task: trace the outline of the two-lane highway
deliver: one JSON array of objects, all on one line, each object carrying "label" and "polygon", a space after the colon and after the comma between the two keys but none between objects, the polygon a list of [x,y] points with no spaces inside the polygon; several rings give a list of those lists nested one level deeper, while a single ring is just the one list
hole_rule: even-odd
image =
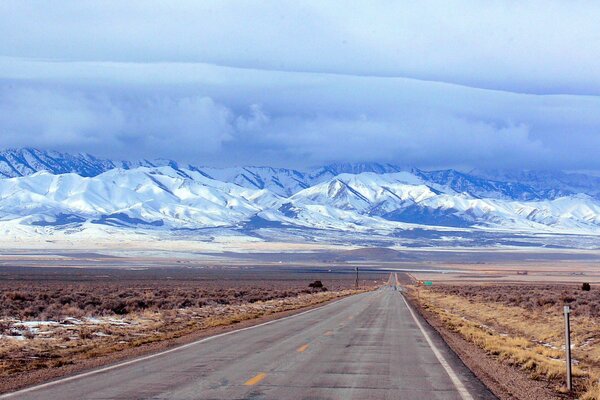
[{"label": "two-lane highway", "polygon": [[409,308],[400,293],[391,286],[372,292],[348,297],[320,308],[280,320],[207,339],[165,352],[21,391],[7,396],[14,399],[218,399],[488,399],[494,398],[433,332]]}]

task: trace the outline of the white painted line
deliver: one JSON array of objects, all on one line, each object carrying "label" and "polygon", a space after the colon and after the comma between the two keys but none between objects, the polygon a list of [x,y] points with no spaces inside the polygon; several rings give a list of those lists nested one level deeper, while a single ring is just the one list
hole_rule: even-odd
[{"label": "white painted line", "polygon": [[458,391],[460,395],[463,400],[474,400],[471,395],[465,387],[449,364],[435,345],[431,339],[429,335],[420,322],[411,307],[406,300],[402,294],[402,298],[417,325],[422,333],[437,359],[445,370],[450,378],[452,382]]},{"label": "white painted line", "polygon": [[269,321],[259,324],[215,335],[196,341],[160,352],[134,359],[76,375],[23,389],[15,392],[0,395],[0,399],[4,399],[43,389],[67,382],[73,381],[119,368],[175,352],[206,342],[222,337],[272,324],[307,314],[316,311],[353,296],[345,297],[321,306],[289,316]]}]

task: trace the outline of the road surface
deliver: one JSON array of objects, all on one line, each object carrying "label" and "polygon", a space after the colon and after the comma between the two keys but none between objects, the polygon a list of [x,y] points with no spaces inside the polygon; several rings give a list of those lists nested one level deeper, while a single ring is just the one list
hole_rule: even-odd
[{"label": "road surface", "polygon": [[390,281],[390,286],[371,292],[352,296],[301,314],[197,342],[162,353],[6,395],[0,398],[49,400],[112,399],[371,399],[464,399],[495,399],[427,325],[409,309],[400,292]]}]

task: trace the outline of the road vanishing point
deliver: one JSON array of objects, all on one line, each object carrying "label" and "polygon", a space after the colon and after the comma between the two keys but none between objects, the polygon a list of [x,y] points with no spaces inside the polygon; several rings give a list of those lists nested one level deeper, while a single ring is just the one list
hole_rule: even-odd
[{"label": "road vanishing point", "polygon": [[393,284],[374,291],[351,296],[292,316],[208,338],[162,352],[4,395],[0,398],[45,400],[118,399],[344,399],[389,399],[426,400],[441,399],[474,400],[495,398],[405,300],[400,290],[396,290],[397,281]]}]

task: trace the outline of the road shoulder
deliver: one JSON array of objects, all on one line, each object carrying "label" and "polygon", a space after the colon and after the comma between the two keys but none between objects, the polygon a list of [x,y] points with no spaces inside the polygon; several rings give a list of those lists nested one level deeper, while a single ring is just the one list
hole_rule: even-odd
[{"label": "road shoulder", "polygon": [[433,327],[411,300],[408,296],[404,296],[409,306],[415,311],[415,315],[419,320],[424,330],[426,331],[434,345],[440,352],[443,357],[468,391],[475,399],[482,400],[497,400],[498,398],[481,379],[462,359],[445,340],[438,330]]},{"label": "road shoulder", "polygon": [[455,359],[466,368],[492,393],[500,400],[551,400],[560,399],[548,385],[541,381],[535,381],[531,379],[524,373],[513,367],[503,364],[489,356],[485,351],[474,344],[466,340],[457,333],[449,330],[437,316],[419,307],[418,302],[412,301],[408,295],[407,300],[427,325],[452,353]]}]

